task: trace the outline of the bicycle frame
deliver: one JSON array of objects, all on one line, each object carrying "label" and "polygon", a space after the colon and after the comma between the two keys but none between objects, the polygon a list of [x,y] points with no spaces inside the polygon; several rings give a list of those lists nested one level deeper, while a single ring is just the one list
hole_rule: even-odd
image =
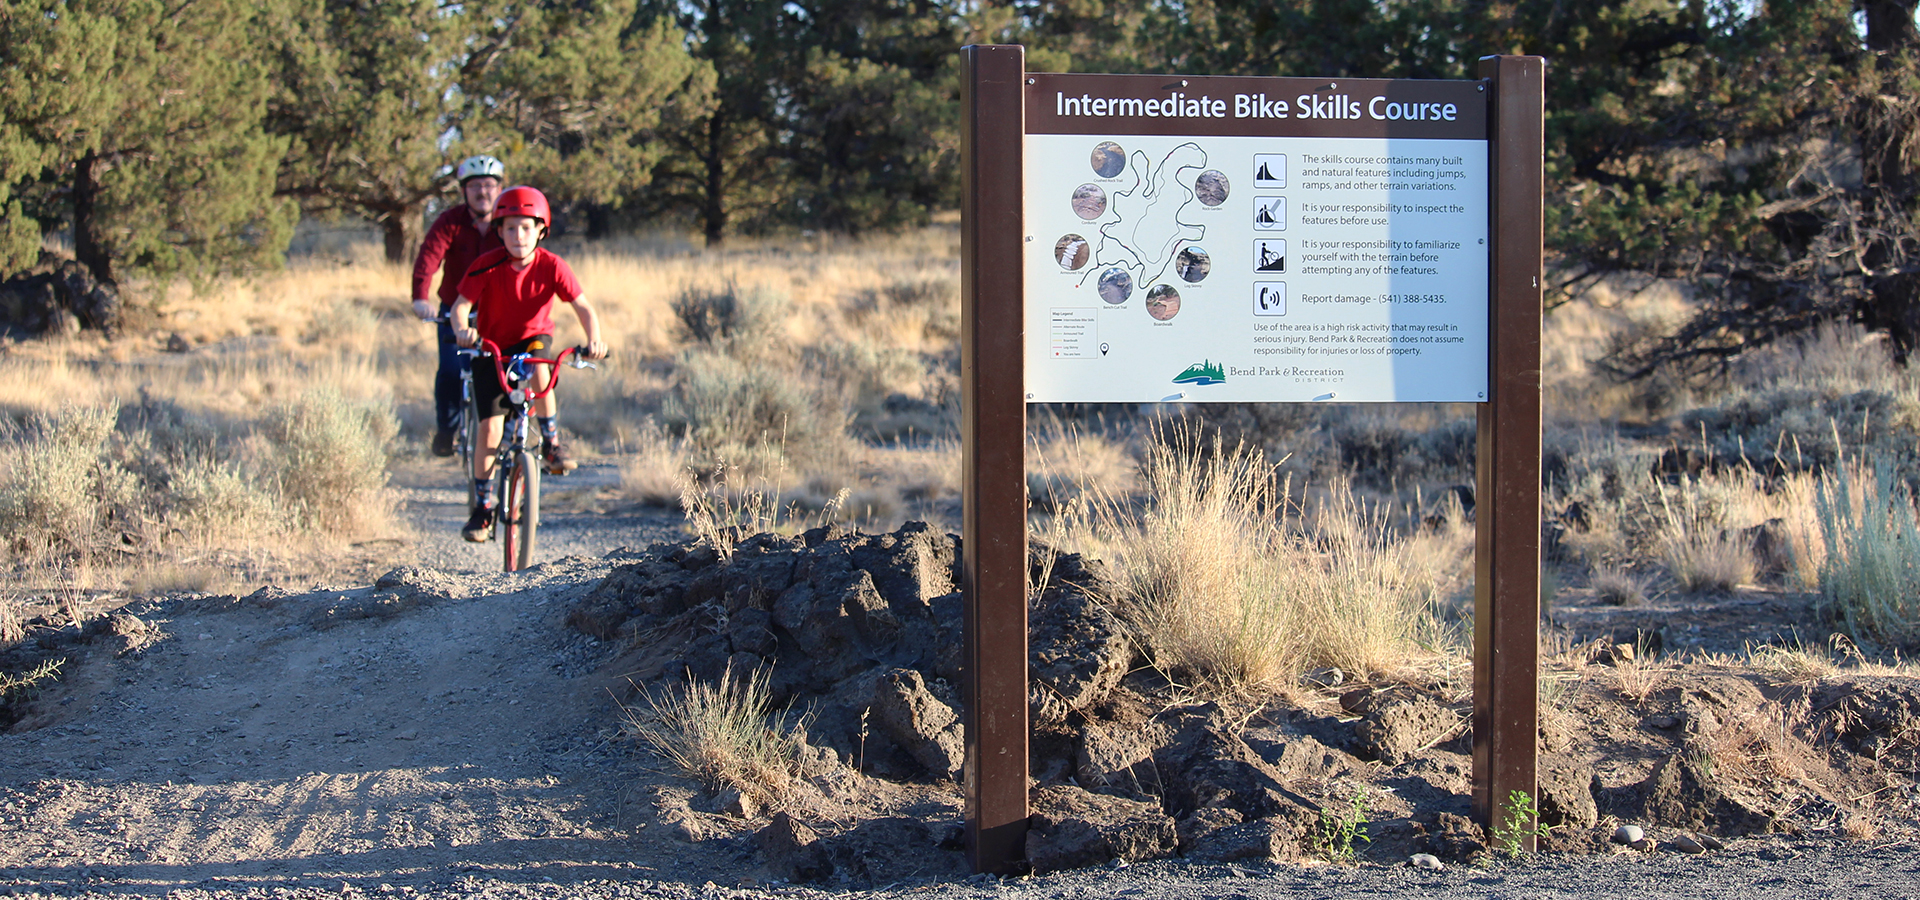
[{"label": "bicycle frame", "polygon": [[[553,361],[523,353],[505,356],[497,345],[483,337],[480,348],[462,349],[459,353],[470,358],[484,356],[491,360],[508,407],[494,461],[495,495],[498,499],[494,534],[502,541],[505,571],[511,572],[531,564],[538,524],[540,467],[537,463],[539,442],[528,421],[531,405],[557,388],[560,364],[569,364],[576,368],[597,368],[577,357],[584,354],[585,348],[573,346],[562,351]],[[530,387],[535,364],[548,365],[551,375],[545,388],[537,390]],[[469,406],[475,417],[471,430],[477,445],[479,411]],[[470,365],[466,389],[471,403],[472,387]]]}]

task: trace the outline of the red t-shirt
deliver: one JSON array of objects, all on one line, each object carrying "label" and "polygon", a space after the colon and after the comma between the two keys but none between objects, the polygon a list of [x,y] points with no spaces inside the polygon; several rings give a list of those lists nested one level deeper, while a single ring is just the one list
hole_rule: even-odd
[{"label": "red t-shirt", "polygon": [[483,235],[473,222],[471,211],[462,203],[446,210],[437,217],[426,233],[415,262],[412,278],[412,298],[425,298],[436,268],[442,272],[437,293],[443,309],[451,307],[456,298],[458,286],[473,260],[491,249],[503,247],[498,228],[490,228]]},{"label": "red t-shirt", "polygon": [[480,335],[503,348],[538,334],[552,334],[553,325],[550,313],[555,300],[571,303],[580,297],[584,290],[565,261],[543,248],[537,248],[526,268],[517,270],[503,247],[487,252],[475,260],[459,284],[458,294],[472,301],[478,314],[477,329]]}]

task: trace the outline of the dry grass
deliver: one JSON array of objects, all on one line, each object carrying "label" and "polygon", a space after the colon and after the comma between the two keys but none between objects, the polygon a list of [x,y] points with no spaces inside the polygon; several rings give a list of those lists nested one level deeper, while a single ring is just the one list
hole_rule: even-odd
[{"label": "dry grass", "polygon": [[1116,606],[1139,632],[1159,667],[1205,692],[1220,695],[1278,689],[1312,667],[1331,666],[1358,673],[1398,674],[1450,650],[1452,634],[1433,610],[1449,585],[1443,575],[1460,571],[1463,546],[1427,538],[1393,537],[1378,509],[1363,507],[1344,485],[1335,487],[1306,516],[1289,500],[1286,481],[1255,450],[1203,441],[1189,432],[1175,432],[1150,442],[1141,473],[1145,500],[1137,505],[1132,497],[1094,491],[1051,526],[1055,545],[1087,548],[1117,563],[1119,585]]},{"label": "dry grass", "polygon": [[1650,487],[1660,504],[1660,515],[1653,539],[1660,559],[1681,589],[1690,592],[1727,591],[1754,581],[1756,568],[1750,546],[1737,530],[1728,526],[1723,505],[1709,498],[1708,484],[1688,481],[1675,490],[1657,482]]},{"label": "dry grass", "polygon": [[1613,673],[1614,688],[1623,697],[1642,705],[1664,684],[1672,670],[1672,665],[1649,653],[1645,641],[1637,640],[1633,646],[1632,651],[1616,662]]},{"label": "dry grass", "polygon": [[1608,564],[1603,564],[1595,568],[1589,582],[1598,601],[1609,606],[1640,607],[1647,605],[1648,600],[1646,586],[1641,579],[1623,566]]},{"label": "dry grass", "polygon": [[716,684],[689,680],[685,686],[658,695],[646,693],[644,706],[623,707],[627,732],[677,768],[715,791],[731,788],[765,806],[778,807],[802,773],[806,728],[805,716],[793,721],[776,721],[772,715],[769,670],[759,669],[742,677],[734,673],[730,664]]}]

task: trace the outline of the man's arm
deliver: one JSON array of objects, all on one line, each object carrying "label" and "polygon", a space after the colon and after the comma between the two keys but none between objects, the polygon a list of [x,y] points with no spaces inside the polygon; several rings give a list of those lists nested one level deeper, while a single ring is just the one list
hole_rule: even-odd
[{"label": "man's arm", "polygon": [[583,296],[573,299],[572,304],[575,314],[587,336],[587,347],[586,358],[592,360],[604,359],[607,354],[607,348],[602,338],[596,312]]},{"label": "man's arm", "polygon": [[412,305],[417,316],[424,320],[431,320],[435,314],[435,305],[430,292],[434,276],[444,260],[453,240],[455,228],[447,227],[444,215],[434,222],[423,239],[412,273]]}]

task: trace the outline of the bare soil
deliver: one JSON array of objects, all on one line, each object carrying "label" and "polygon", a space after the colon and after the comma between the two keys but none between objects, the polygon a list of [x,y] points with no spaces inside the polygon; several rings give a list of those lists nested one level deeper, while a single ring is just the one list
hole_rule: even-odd
[{"label": "bare soil", "polygon": [[[27,659],[66,659],[61,680],[18,705],[0,743],[0,892],[19,895],[338,896],[363,891],[458,896],[769,896],[813,893],[781,884],[753,836],[770,822],[767,810],[728,813],[725,798],[673,774],[619,733],[636,647],[583,634],[568,617],[613,570],[675,533],[668,515],[606,502],[587,468],[576,498],[550,509],[553,561],[516,575],[493,573],[493,549],[458,545],[455,491],[425,462],[398,477],[424,538],[413,552],[435,565],[401,567],[368,584],[300,592],[268,587],[244,596],[187,595],[131,605],[81,626],[42,620],[3,662],[16,672]],[[1668,597],[1638,609],[1605,607],[1577,594],[1553,612],[1561,685],[1543,704],[1543,767],[1593,800],[1589,819],[1557,828],[1531,870],[1486,854],[1489,839],[1446,818],[1466,811],[1471,741],[1450,724],[1417,745],[1388,748],[1388,709],[1418,729],[1466,709],[1458,678],[1363,686],[1330,676],[1282,704],[1245,713],[1238,735],[1300,795],[1333,810],[1358,782],[1383,788],[1357,866],[1326,866],[1299,852],[1210,864],[1188,860],[1105,867],[1021,880],[969,880],[953,834],[962,819],[958,789],[937,777],[879,777],[847,767],[816,779],[810,807],[794,812],[840,849],[842,874],[821,889],[965,896],[1321,896],[1358,892],[1482,896],[1536,884],[1529,872],[1556,872],[1567,897],[1611,890],[1658,896],[1789,896],[1843,868],[1835,895],[1914,896],[1919,877],[1920,689],[1912,678],[1852,676],[1801,681],[1700,661],[1635,668],[1619,645],[1718,652],[1824,634],[1806,595],[1746,590],[1722,597]],[[1073,786],[1075,726],[1136,735],[1197,711],[1139,672],[1103,703],[1035,739],[1035,770],[1049,791]],[[1443,850],[1448,871],[1416,874],[1403,863],[1416,850]],[[1652,841],[1637,850],[1608,842],[1619,823],[1642,824]],[[1694,857],[1675,848],[1704,835],[1727,844]],[[1749,873],[1770,868],[1801,873],[1769,889]],[[1301,764],[1305,735],[1327,752]]]}]

